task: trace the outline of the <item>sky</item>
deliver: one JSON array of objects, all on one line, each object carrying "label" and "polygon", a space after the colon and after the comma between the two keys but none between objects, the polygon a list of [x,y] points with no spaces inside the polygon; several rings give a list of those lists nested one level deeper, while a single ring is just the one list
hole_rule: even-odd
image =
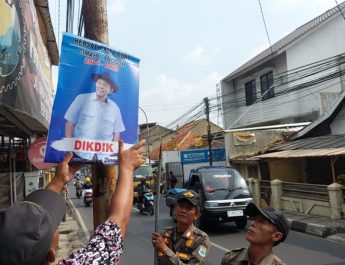
[{"label": "sky", "polygon": [[[258,0],[108,0],[109,46],[140,58],[140,74],[139,105],[146,113],[148,122],[157,122],[160,126],[165,126],[201,102],[203,98],[216,96],[216,85],[223,78],[269,46]],[[271,43],[275,43],[298,27],[302,25],[336,5],[336,0],[261,0],[262,7]],[[66,5],[67,0],[57,1],[49,0],[51,16],[56,37],[61,41],[61,33],[65,29]],[[222,126],[218,113],[214,112],[211,116],[212,121]],[[139,115],[139,123],[146,123],[145,115],[140,110]],[[57,71],[55,67],[53,74],[56,87]],[[58,14],[58,2],[60,2],[60,20]],[[82,0],[75,0],[76,5]]]}]

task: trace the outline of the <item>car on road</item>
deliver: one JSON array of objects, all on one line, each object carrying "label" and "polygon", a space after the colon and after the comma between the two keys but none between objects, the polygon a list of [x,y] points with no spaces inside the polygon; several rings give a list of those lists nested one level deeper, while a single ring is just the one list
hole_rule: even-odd
[{"label": "car on road", "polygon": [[244,210],[248,203],[252,202],[252,197],[245,180],[236,169],[230,167],[210,166],[206,166],[204,167],[199,167],[191,170],[188,180],[186,184],[186,188],[198,192],[200,196],[200,208],[201,212],[200,225],[206,224],[211,221],[222,222],[229,222],[233,221],[240,228],[244,228],[247,223],[247,218],[244,213]]}]

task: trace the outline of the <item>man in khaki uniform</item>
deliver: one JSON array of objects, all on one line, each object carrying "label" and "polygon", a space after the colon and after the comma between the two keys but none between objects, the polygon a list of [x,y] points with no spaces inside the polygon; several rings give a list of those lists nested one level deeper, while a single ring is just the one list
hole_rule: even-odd
[{"label": "man in khaki uniform", "polygon": [[165,229],[162,234],[156,233],[152,233],[152,242],[158,253],[158,265],[164,265],[201,264],[205,264],[205,259],[209,251],[210,245],[209,239],[207,234],[194,226],[193,224],[200,216],[200,208],[199,195],[193,191],[184,191],[179,197],[177,201],[176,214],[177,223],[174,227]]},{"label": "man in khaki uniform", "polygon": [[250,246],[247,248],[239,248],[226,253],[223,258],[221,265],[286,265],[279,258],[272,253],[272,248],[285,240],[289,231],[289,225],[285,216],[278,210],[271,208],[260,208],[251,202],[245,210],[245,214],[250,217],[251,222],[246,239],[250,242]]}]

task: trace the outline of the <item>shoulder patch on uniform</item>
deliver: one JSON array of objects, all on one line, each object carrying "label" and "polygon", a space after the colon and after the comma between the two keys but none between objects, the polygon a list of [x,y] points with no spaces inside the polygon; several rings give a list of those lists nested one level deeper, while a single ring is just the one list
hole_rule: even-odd
[{"label": "shoulder patch on uniform", "polygon": [[201,257],[205,257],[206,256],[207,248],[203,245],[202,244],[199,248],[198,253]]}]

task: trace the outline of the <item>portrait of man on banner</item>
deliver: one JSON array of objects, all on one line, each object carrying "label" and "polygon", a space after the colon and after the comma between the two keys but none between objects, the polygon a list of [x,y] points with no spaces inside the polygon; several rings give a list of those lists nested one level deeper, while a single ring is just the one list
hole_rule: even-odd
[{"label": "portrait of man on banner", "polygon": [[64,33],[57,91],[54,103],[51,122],[48,137],[45,161],[50,162],[61,162],[66,151],[72,151],[74,155],[73,162],[115,164],[117,159],[118,140],[123,140],[127,146],[137,143],[139,70],[139,59],[112,49],[103,44]]}]

